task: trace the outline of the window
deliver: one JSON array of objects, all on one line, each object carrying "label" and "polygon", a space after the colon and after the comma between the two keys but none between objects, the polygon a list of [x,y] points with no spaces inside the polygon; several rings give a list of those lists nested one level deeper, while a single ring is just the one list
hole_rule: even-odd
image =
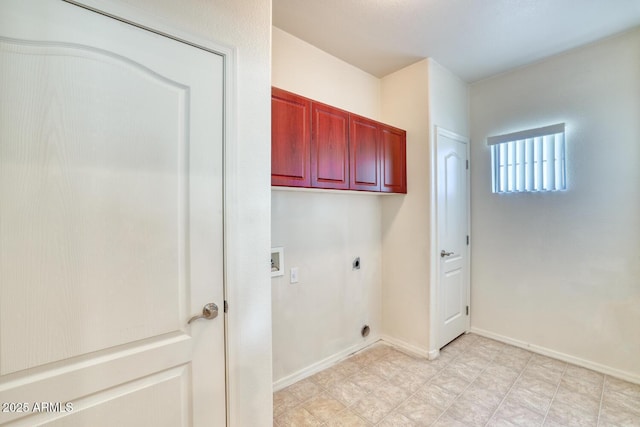
[{"label": "window", "polygon": [[507,134],[489,137],[487,143],[491,146],[492,164],[492,192],[499,193],[549,191],[566,190],[565,141],[565,123],[554,125]]}]

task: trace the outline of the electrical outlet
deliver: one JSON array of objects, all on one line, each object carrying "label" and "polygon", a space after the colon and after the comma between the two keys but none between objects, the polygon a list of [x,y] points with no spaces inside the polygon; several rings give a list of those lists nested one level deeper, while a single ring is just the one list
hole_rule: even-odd
[{"label": "electrical outlet", "polygon": [[295,284],[293,283],[298,283],[298,267],[294,267],[290,269],[290,283]]}]

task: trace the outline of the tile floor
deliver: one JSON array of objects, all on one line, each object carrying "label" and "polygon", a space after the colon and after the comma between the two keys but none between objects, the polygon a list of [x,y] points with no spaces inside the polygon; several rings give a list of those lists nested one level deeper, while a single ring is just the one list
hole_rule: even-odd
[{"label": "tile floor", "polygon": [[640,386],[469,333],[460,337],[443,349],[439,358],[433,361],[412,357],[383,344],[377,344],[348,358],[336,365],[274,393],[274,426],[449,426],[453,427],[488,426],[630,426],[640,427]]}]

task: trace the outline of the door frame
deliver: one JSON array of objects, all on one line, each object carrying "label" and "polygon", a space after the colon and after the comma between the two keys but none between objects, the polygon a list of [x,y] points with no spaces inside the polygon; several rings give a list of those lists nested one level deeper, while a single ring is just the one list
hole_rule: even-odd
[{"label": "door frame", "polygon": [[[438,210],[437,196],[438,186],[437,154],[438,142],[441,137],[446,137],[465,144],[467,161],[470,155],[470,142],[469,138],[448,130],[437,125],[434,125],[430,150],[430,163],[431,169],[430,176],[431,180],[430,217],[430,274],[429,293],[430,297],[429,306],[429,338],[428,357],[431,361],[439,356],[438,338],[439,332],[438,323],[440,318],[439,301],[440,259],[438,255],[440,244],[438,240],[438,231],[439,219],[437,214]],[[471,284],[470,280],[471,252],[471,241],[467,250],[466,274],[467,288],[467,301],[470,308],[470,313],[467,317],[467,332],[470,328],[471,303],[470,296]],[[467,234],[471,236],[470,199],[470,169],[466,173],[467,189],[466,205],[467,221]]]},{"label": "door frame", "polygon": [[229,298],[228,283],[236,283],[239,271],[229,260],[228,254],[229,248],[237,248],[238,237],[232,232],[233,228],[229,220],[237,216],[238,207],[234,200],[238,171],[237,166],[237,137],[234,125],[236,121],[237,89],[236,79],[237,67],[237,49],[178,29],[156,17],[150,16],[131,6],[100,0],[59,0],[134,26],[222,57],[223,63],[223,123],[222,162],[223,226],[222,232],[223,246],[223,292],[224,298],[223,307],[224,332],[226,425],[230,427],[230,408],[239,406],[230,402],[233,395],[230,391],[234,386],[235,377],[229,374],[233,371],[230,367],[230,349],[234,346],[229,334],[229,317],[227,309]]}]

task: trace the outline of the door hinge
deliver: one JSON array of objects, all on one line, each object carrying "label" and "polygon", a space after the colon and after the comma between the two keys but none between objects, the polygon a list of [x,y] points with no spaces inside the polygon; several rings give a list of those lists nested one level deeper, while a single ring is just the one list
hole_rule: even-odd
[{"label": "door hinge", "polygon": [[224,313],[227,313],[228,311],[228,304],[226,300],[225,300],[223,304],[223,309]]},{"label": "door hinge", "polygon": [[466,168],[468,171],[469,167],[469,160],[466,160]]},{"label": "door hinge", "polygon": [[466,314],[468,317],[469,313],[469,307],[467,304],[466,309]]},{"label": "door hinge", "polygon": [[468,246],[470,242],[470,238],[468,234],[466,237],[466,243]]}]

